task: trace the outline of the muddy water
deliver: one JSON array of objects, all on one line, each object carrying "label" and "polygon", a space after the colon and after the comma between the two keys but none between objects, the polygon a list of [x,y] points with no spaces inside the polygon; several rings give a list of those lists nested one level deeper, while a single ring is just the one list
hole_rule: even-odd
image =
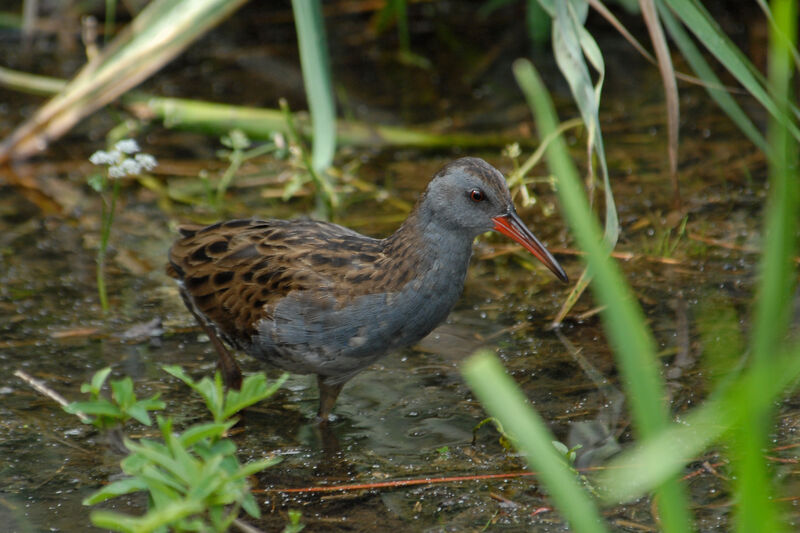
[{"label": "muddy water", "polygon": [[[454,476],[525,473],[524,462],[501,444],[499,433],[490,425],[472,430],[486,416],[459,375],[459,361],[482,345],[494,350],[563,443],[584,445],[579,467],[598,463],[631,440],[630,427],[613,360],[590,296],[582,297],[558,333],[547,327],[567,293],[560,283],[498,237],[479,239],[464,295],[446,323],[416,347],[385,358],[348,383],[338,402],[330,434],[324,434],[311,422],[318,398],[313,378],[293,375],[274,398],[248,411],[235,437],[243,461],[278,453],[284,461],[258,476],[258,498],[265,516],[253,523],[267,531],[282,530],[289,509],[300,509],[308,531],[426,530],[431,531],[558,531],[566,529],[534,477],[511,477],[317,494],[288,493],[280,489]],[[57,145],[45,157],[14,171],[35,177],[63,210],[55,215],[36,193],[0,184],[0,370],[6,377],[0,384],[0,513],[12,531],[87,531],[88,510],[80,500],[119,474],[119,458],[106,445],[103,437],[12,376],[23,369],[69,399],[79,399],[79,386],[101,367],[112,365],[115,377],[131,375],[140,397],[160,392],[178,426],[206,417],[201,401],[159,367],[178,363],[197,378],[214,371],[215,353],[184,308],[163,267],[176,222],[217,216],[206,208],[176,204],[166,210],[154,192],[134,182],[125,183],[114,229],[107,275],[113,310],[105,317],[96,301],[94,260],[100,213],[96,195],[83,184],[92,170],[85,158],[98,147],[111,120],[104,114],[81,126],[97,140],[75,139]],[[690,219],[680,236],[670,218],[662,113],[655,74],[644,69],[636,88],[619,81],[605,92],[606,145],[623,227],[620,264],[634,288],[659,343],[674,413],[679,414],[701,400],[708,388],[697,322],[721,308],[733,308],[746,332],[760,236],[760,212],[765,193],[763,160],[713,109],[701,92],[686,89],[683,102],[682,189]],[[413,120],[431,112],[471,124],[518,124],[521,132],[531,125],[512,85],[485,82],[475,94],[421,82],[427,76],[387,61],[382,100],[352,106],[374,111],[374,117]],[[336,163],[355,166],[354,175],[383,189],[383,196],[351,192],[336,221],[375,236],[391,233],[405,213],[394,200],[412,201],[435,169],[463,152],[430,153],[404,150],[346,151]],[[139,142],[162,162],[156,174],[167,184],[192,183],[202,170],[219,171],[215,139],[154,129]],[[265,158],[246,166],[225,207],[231,215],[292,217],[310,212],[311,202],[303,197],[287,202],[266,198],[287,164]],[[687,467],[695,515],[702,531],[723,529],[731,509],[721,457],[713,451]],[[581,264],[562,220],[541,207],[557,204],[553,193],[544,185],[535,187],[540,201],[521,215],[554,251],[574,280]],[[657,530],[649,499],[604,511],[611,524],[621,530]],[[792,458],[790,444],[799,421],[797,399],[782,403],[772,456]],[[353,73],[350,56],[340,49],[333,68],[354,99],[365,99],[363,77]],[[116,498],[105,507],[133,513],[143,511],[143,498]],[[216,87],[241,87],[242,103],[256,90],[228,71]],[[513,166],[496,148],[473,151],[505,171]],[[180,84],[198,73],[189,69],[163,75],[155,85]],[[34,101],[25,99],[9,113],[4,133]],[[796,474],[787,467],[783,480],[789,494],[797,485]],[[263,370],[256,362],[241,358],[247,373]],[[508,81],[508,62],[500,59],[495,69]],[[152,429],[132,426],[133,437],[153,435]],[[583,159],[579,141],[574,141],[576,162]],[[407,88],[413,88],[420,101],[411,103]],[[138,327],[160,318],[160,326]]]}]

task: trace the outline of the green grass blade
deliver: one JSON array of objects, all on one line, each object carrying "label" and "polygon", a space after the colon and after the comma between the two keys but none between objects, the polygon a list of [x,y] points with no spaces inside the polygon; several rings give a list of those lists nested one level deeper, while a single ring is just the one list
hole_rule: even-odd
[{"label": "green grass blade", "polygon": [[796,272],[792,259],[796,248],[798,218],[797,139],[792,137],[789,126],[791,107],[789,103],[793,88],[792,79],[794,68],[792,52],[796,47],[798,16],[796,0],[776,0],[771,3],[775,24],[771,26],[768,62],[769,86],[778,103],[778,116],[771,117],[767,135],[774,152],[769,165],[770,185],[763,232],[764,248],[760,264],[760,277],[754,311],[751,345],[752,369],[761,379],[750,384],[739,398],[739,408],[744,414],[742,422],[734,434],[733,451],[733,466],[737,474],[735,486],[738,503],[738,531],[784,531],[775,502],[770,470],[763,458],[763,450],[768,446],[775,408],[771,404],[761,405],[752,401],[771,387],[775,377],[774,360],[787,332],[792,311]]},{"label": "green grass blade", "polygon": [[298,41],[304,81],[313,130],[312,165],[314,172],[323,172],[331,166],[336,144],[336,118],[328,57],[324,24],[319,0],[293,0],[292,2],[298,36]]},{"label": "green grass blade", "polygon": [[[747,396],[741,392],[765,381],[763,377],[752,371],[748,371],[738,379],[731,381],[717,389],[701,406],[682,416],[681,423],[673,423],[664,431],[626,451],[615,459],[593,481],[603,488],[603,501],[608,504],[625,502],[640,497],[682,469],[686,462],[702,454],[708,445],[737,425],[741,424],[746,411],[739,407],[740,402],[752,403],[758,411],[767,408],[800,376],[800,344],[796,344],[789,349],[782,351],[771,369],[765,374],[762,368],[758,372],[774,378],[755,398]],[[763,453],[758,453],[759,460],[763,463]]]},{"label": "green grass blade", "polygon": [[[791,316],[795,281],[797,272],[792,259],[795,253],[798,222],[798,142],[792,138],[783,122],[774,118],[769,124],[769,143],[773,148],[775,156],[769,165],[770,185],[768,204],[765,210],[764,247],[760,265],[760,281],[755,309],[752,349],[756,357],[769,358],[786,332]],[[781,101],[787,101],[792,92],[793,64],[790,46],[794,49],[797,37],[797,7],[794,0],[782,0],[773,2],[777,27],[772,31],[769,58],[769,73],[770,85]],[[781,111],[785,116],[791,113],[789,106],[782,106]],[[785,43],[778,33],[790,39],[792,43]]]},{"label": "green grass blade", "polygon": [[[552,43],[553,53],[562,74],[568,82],[574,99],[588,132],[587,139],[589,173],[593,188],[595,181],[592,154],[596,154],[603,183],[605,214],[604,236],[609,249],[613,249],[617,242],[619,234],[619,224],[616,206],[609,177],[599,117],[599,105],[605,74],[604,59],[599,47],[584,26],[589,5],[583,1],[557,2],[550,0],[539,0],[541,7],[552,18]],[[585,271],[580,278],[586,283],[575,285],[558,314],[554,323],[559,323],[585,289],[589,277]],[[531,91],[527,84],[526,77],[515,70],[515,76],[531,106]],[[599,75],[596,83],[592,84],[592,79],[587,61]]]},{"label": "green grass blade", "polygon": [[501,364],[490,351],[481,351],[470,357],[463,365],[463,373],[467,382],[486,409],[513,435],[530,466],[538,472],[559,511],[568,521],[572,530],[583,533],[607,531],[592,500],[578,482],[575,474],[552,444],[554,438],[536,412],[526,405],[526,399],[514,382],[505,372]]},{"label": "green grass blade", "polygon": [[703,6],[695,0],[664,0],[672,9],[675,14],[690,30],[698,39],[750,93],[769,113],[773,118],[781,122],[790,132],[795,139],[800,139],[800,130],[788,114],[784,113],[781,108],[759,80],[753,67],[740,51],[721,30]]},{"label": "green grass blade", "polygon": [[671,37],[697,76],[705,82],[705,87],[709,95],[751,141],[766,154],[770,154],[771,150],[764,136],[727,91],[723,87],[723,85],[685,30],[669,9],[665,8],[663,1],[659,1],[657,4],[661,18]]},{"label": "green grass blade", "polygon": [[[605,193],[605,238],[610,248],[615,247],[619,234],[619,225],[615,203],[609,178],[599,118],[599,103],[605,71],[602,55],[594,40],[581,24],[567,2],[555,2],[553,24],[553,49],[559,68],[570,86],[573,97],[589,132],[589,143],[599,162]],[[588,59],[599,74],[598,82],[593,85],[584,57]],[[522,85],[518,74],[518,82]]]},{"label": "green grass blade", "polygon": [[82,504],[87,506],[96,504],[119,496],[147,490],[147,486],[145,482],[137,478],[125,478],[120,480],[110,483],[82,500]]},{"label": "green grass blade", "polygon": [[[562,208],[580,246],[587,254],[588,266],[594,277],[592,288],[598,304],[606,307],[602,315],[606,332],[613,349],[626,387],[628,399],[638,435],[645,440],[668,426],[668,412],[662,400],[665,396],[653,336],[646,326],[643,313],[617,265],[610,260],[597,222],[593,215],[576,170],[570,159],[563,138],[558,138],[548,148],[548,161],[552,172],[559,177],[558,190]],[[687,531],[691,522],[688,512],[688,500],[677,480],[673,478],[662,484],[658,491],[663,530],[668,531]],[[545,87],[530,62],[519,60],[514,67],[518,77],[525,77],[532,90],[530,94],[541,138],[557,128],[557,120]]]}]

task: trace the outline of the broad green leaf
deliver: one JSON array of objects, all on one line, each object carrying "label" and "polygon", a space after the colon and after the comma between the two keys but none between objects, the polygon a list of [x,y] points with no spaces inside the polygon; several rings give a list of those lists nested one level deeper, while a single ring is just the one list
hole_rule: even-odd
[{"label": "broad green leaf", "polygon": [[282,458],[278,456],[255,461],[251,461],[241,466],[238,472],[234,476],[234,478],[245,478],[281,462]]},{"label": "broad green leaf", "polygon": [[111,367],[105,367],[94,374],[91,380],[90,391],[84,390],[83,386],[81,389],[82,392],[91,392],[96,395],[100,393],[103,385],[111,372]]},{"label": "broad green leaf", "polygon": [[175,365],[163,365],[162,368],[164,371],[175,377],[179,379],[189,386],[194,389],[194,380],[189,376],[185,372],[181,366]]},{"label": "broad green leaf", "polygon": [[138,421],[144,425],[149,426],[153,423],[147,411],[144,407],[137,403],[129,407],[126,411],[130,416]]},{"label": "broad green leaf", "polygon": [[183,371],[183,369],[175,365],[166,365],[161,368],[170,374],[179,379],[202,396],[209,410],[214,418],[215,422],[221,422],[224,420],[223,413],[223,402],[224,396],[220,373],[216,372],[213,381],[205,376],[200,382],[196,382]]},{"label": "broad green leaf", "polygon": [[136,478],[126,478],[109,484],[87,497],[82,502],[83,505],[93,505],[99,503],[108,499],[135,492],[139,492],[147,489],[147,485],[143,480]]},{"label": "broad green leaf", "polygon": [[123,409],[133,404],[136,399],[134,392],[132,379],[130,377],[126,377],[120,380],[115,380],[111,382],[112,397]]},{"label": "broad green leaf", "polygon": [[266,375],[262,373],[258,373],[247,377],[243,381],[241,390],[237,391],[232,389],[227,391],[223,418],[227,419],[247,407],[265,399],[273,395],[288,378],[288,374],[284,373],[279,378],[268,385]]},{"label": "broad green leaf", "polygon": [[241,504],[243,509],[252,517],[257,518],[261,518],[260,509],[257,502],[255,498],[251,492],[247,492],[242,499]]},{"label": "broad green leaf", "polygon": [[98,400],[78,402],[73,402],[64,407],[64,410],[71,414],[77,414],[77,412],[82,412],[88,415],[103,416],[107,416],[121,419],[123,415],[122,411],[116,405],[105,399],[102,398]]},{"label": "broad green leaf", "polygon": [[186,470],[188,466],[182,463],[168,453],[152,448],[140,446],[133,444],[128,448],[133,452],[148,460],[149,464],[165,469],[165,471],[181,479],[186,479],[187,474]]},{"label": "broad green leaf", "polygon": [[151,511],[140,517],[133,517],[109,511],[93,511],[90,515],[90,519],[95,526],[119,531],[142,532],[151,532],[163,527],[173,524],[181,519],[203,510],[203,502],[187,500],[178,500],[167,505]]},{"label": "broad green leaf", "polygon": [[187,486],[186,480],[174,474],[156,466],[151,463],[146,463],[143,468],[135,475],[146,483],[150,496],[157,505],[163,505],[182,496],[186,492]]},{"label": "broad green leaf", "polygon": [[198,464],[198,468],[193,472],[193,478],[189,486],[188,497],[200,500],[205,500],[214,494],[214,498],[211,502],[227,504],[232,502],[236,499],[228,494],[221,494],[216,490],[228,482],[228,476],[221,471],[220,466],[224,458],[222,455],[217,455],[210,458],[203,464]]},{"label": "broad green leaf", "polygon": [[217,440],[223,438],[225,432],[235,425],[236,421],[233,420],[221,423],[210,423],[195,425],[189,428],[180,435],[180,441],[184,447],[189,448],[193,446],[203,439],[208,439]]}]

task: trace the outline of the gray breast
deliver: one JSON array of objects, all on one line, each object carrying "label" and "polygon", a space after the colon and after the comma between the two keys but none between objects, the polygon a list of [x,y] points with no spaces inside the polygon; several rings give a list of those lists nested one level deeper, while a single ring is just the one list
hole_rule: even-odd
[{"label": "gray breast", "polygon": [[444,320],[461,294],[469,258],[468,253],[466,258],[452,258],[444,263],[435,258],[422,275],[413,279],[398,292],[367,294],[353,299],[347,305],[338,307],[332,297],[300,293],[292,293],[278,303],[274,311],[272,320],[263,320],[258,326],[258,332],[248,353],[278,367],[296,373],[315,373],[344,381],[389,352],[416,343]]}]

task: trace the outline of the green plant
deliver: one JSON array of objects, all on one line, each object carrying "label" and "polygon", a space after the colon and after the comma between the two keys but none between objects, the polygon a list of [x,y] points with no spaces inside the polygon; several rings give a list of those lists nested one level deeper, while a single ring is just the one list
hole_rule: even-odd
[{"label": "green plant", "polygon": [[[109,511],[92,511],[91,520],[94,525],[118,531],[133,532],[163,531],[167,528],[177,531],[227,531],[242,509],[253,518],[261,514],[248,485],[247,477],[277,463],[281,458],[271,457],[241,465],[236,457],[236,446],[225,434],[238,421],[234,417],[239,411],[272,395],[285,379],[286,375],[269,385],[263,373],[245,377],[241,390],[223,390],[220,374],[216,373],[213,380],[207,377],[195,383],[179,366],[167,366],[165,370],[188,385],[203,398],[213,417],[214,422],[195,424],[181,433],[174,432],[172,419],[156,417],[163,441],[143,439],[138,443],[126,438],[123,444],[131,452],[121,463],[122,470],[128,477],[107,485],[84,500],[84,505],[93,505],[121,495],[144,491],[148,493],[149,508],[145,514],[137,517]],[[289,524],[302,528],[297,515]]]},{"label": "green plant", "polygon": [[216,372],[213,380],[206,376],[198,382],[195,381],[185,373],[181,367],[175,365],[163,366],[165,371],[182,381],[200,395],[204,400],[216,423],[223,423],[245,408],[269,397],[275,393],[288,377],[288,373],[283,375],[268,385],[266,376],[262,373],[249,376],[245,378],[239,390],[232,389],[224,390],[220,374]]},{"label": "green plant", "polygon": [[173,432],[172,420],[157,417],[163,443],[143,438],[138,444],[126,438],[125,445],[132,453],[121,462],[122,471],[130,477],[108,485],[85,499],[84,505],[93,505],[117,496],[147,490],[149,497],[149,509],[145,515],[136,517],[108,511],[93,511],[90,517],[93,525],[118,531],[156,531],[169,527],[177,531],[227,531],[242,509],[252,517],[260,516],[259,508],[249,488],[247,477],[277,463],[281,458],[275,457],[260,460],[241,465],[235,456],[236,446],[232,441],[223,437],[226,431],[235,424],[236,420],[195,425],[181,434]]},{"label": "green plant", "polygon": [[320,0],[293,0],[292,4],[297,32],[302,71],[313,131],[313,142],[311,158],[311,167],[316,174],[324,173],[332,164],[336,145],[336,117],[327,46],[327,42]]},{"label": "green plant", "polygon": [[132,379],[127,376],[119,380],[111,380],[110,387],[112,392],[110,400],[102,396],[102,388],[111,371],[109,366],[93,374],[91,382],[82,384],[81,392],[90,394],[90,399],[86,401],[73,402],[64,407],[65,411],[71,414],[83,413],[94,417],[89,423],[102,430],[108,430],[122,425],[132,418],[147,426],[152,424],[148,411],[159,410],[165,407],[164,402],[159,400],[158,393],[146,399],[138,400],[134,391]]},{"label": "green plant", "polygon": [[289,521],[283,530],[283,533],[298,533],[304,529],[305,525],[299,522],[302,516],[302,512],[291,508],[288,512]]},{"label": "green plant", "polygon": [[293,115],[286,100],[281,98],[279,104],[285,120],[289,154],[295,158],[304,172],[296,172],[284,188],[283,198],[287,199],[294,195],[302,186],[310,180],[314,185],[317,216],[324,219],[330,218],[331,210],[338,207],[340,202],[337,194],[326,168],[318,171],[313,161],[313,155],[309,153],[296,126]]},{"label": "green plant", "polygon": [[[563,140],[559,138],[548,147],[549,168],[559,177],[559,197],[567,219],[593,273],[593,294],[603,309],[601,316],[625,386],[638,443],[618,457],[592,482],[602,493],[602,504],[626,502],[654,490],[662,530],[680,532],[691,530],[692,519],[685,491],[677,479],[687,462],[717,441],[726,443],[735,477],[731,484],[736,504],[735,528],[739,531],[783,531],[780,504],[775,496],[774,481],[764,456],[774,418],[776,399],[800,377],[800,344],[788,335],[797,278],[793,258],[796,252],[800,190],[796,174],[798,153],[790,91],[797,34],[798,9],[794,0],[777,0],[771,5],[775,23],[770,40],[770,95],[783,104],[780,116],[774,116],[769,127],[770,196],[765,210],[764,247],[748,356],[742,368],[728,367],[705,402],[681,416],[680,422],[671,422],[652,334],[619,268],[611,261]],[[606,531],[594,501],[574,479],[564,464],[556,460],[550,433],[540,416],[527,406],[524,397],[493,354],[483,351],[470,358],[464,366],[465,377],[485,407],[514,435],[532,467],[537,470],[556,504],[575,531]],[[543,137],[555,131],[557,120],[544,86],[530,63],[516,62],[515,73],[528,98]],[[741,354],[726,353],[742,343],[732,342],[713,357],[720,363],[741,360]]]},{"label": "green plant", "polygon": [[489,423],[493,424],[496,430],[500,434],[499,441],[500,445],[506,450],[510,450],[515,447],[516,443],[513,437],[506,432],[500,420],[495,417],[487,417],[479,422],[477,425],[473,427],[473,445],[476,441],[478,432],[480,428]]},{"label": "green plant", "polygon": [[242,165],[249,160],[273,152],[282,152],[282,136],[277,133],[273,135],[273,140],[250,149],[252,142],[246,134],[240,129],[233,129],[220,138],[220,142],[225,148],[217,152],[218,157],[228,162],[228,166],[223,173],[213,193],[206,176],[202,174],[201,178],[206,186],[206,192],[209,203],[215,210],[219,211],[228,188]]},{"label": "green plant", "polygon": [[[655,227],[654,236],[641,248],[645,254],[668,258],[672,257],[677,249],[686,233],[686,228],[689,216],[685,215],[680,221],[675,228],[668,225],[659,225],[657,219],[653,224]],[[654,220],[658,217],[652,217]]]},{"label": "green plant", "polygon": [[[145,153],[140,153],[140,148],[134,139],[124,139],[115,143],[112,149],[108,151],[98,151],[92,154],[89,159],[92,164],[106,167],[105,172],[93,175],[88,180],[89,185],[99,193],[102,201],[101,230],[100,242],[97,253],[96,260],[97,265],[96,278],[99,299],[104,312],[108,312],[109,306],[104,274],[105,268],[105,261],[120,188],[120,179],[129,176],[135,176],[152,170],[157,164],[154,157]],[[111,197],[107,199],[107,191],[109,187],[111,181]]]},{"label": "green plant", "polygon": [[577,451],[583,446],[579,444],[572,447],[573,448],[568,448],[566,445],[559,441],[553,441],[552,444],[556,449],[562,456],[567,465],[568,464],[571,468],[574,463],[577,457]]}]

